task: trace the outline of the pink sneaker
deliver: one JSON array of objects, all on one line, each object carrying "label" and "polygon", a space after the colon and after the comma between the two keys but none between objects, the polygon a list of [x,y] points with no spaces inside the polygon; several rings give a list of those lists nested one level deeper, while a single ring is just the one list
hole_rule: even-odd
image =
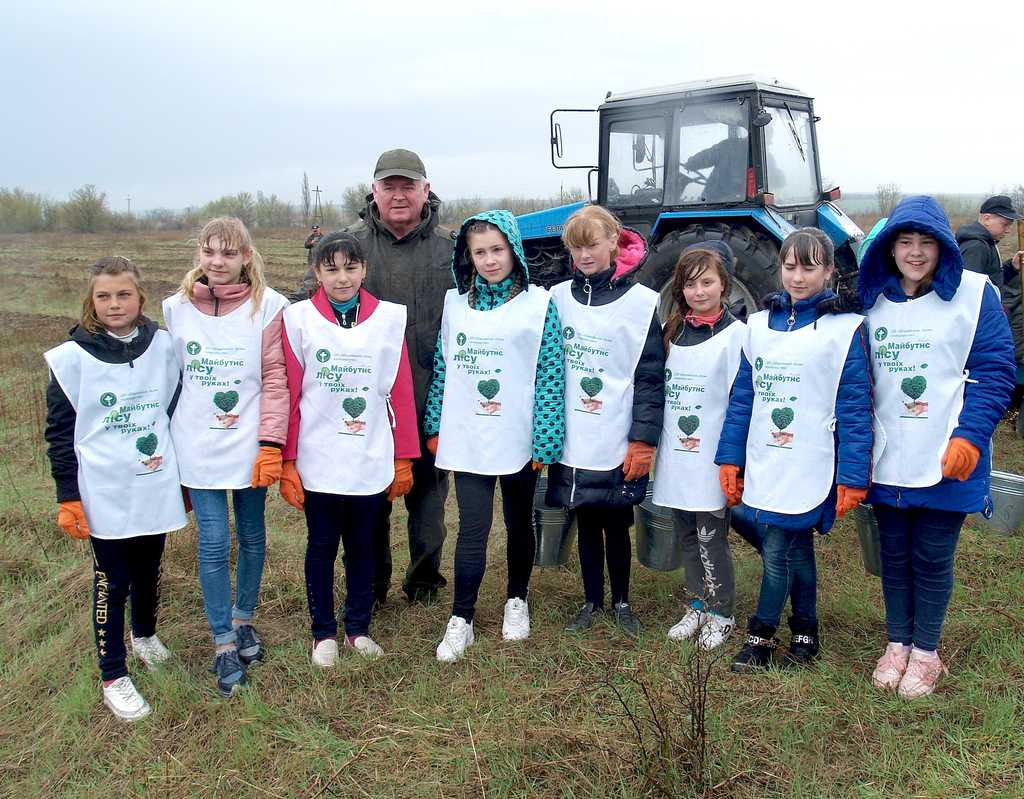
[{"label": "pink sneaker", "polygon": [[904,675],[899,685],[898,691],[901,696],[908,699],[918,698],[933,693],[937,682],[941,673],[948,673],[937,654],[933,656],[914,651],[911,655]]},{"label": "pink sneaker", "polygon": [[896,691],[907,669],[911,651],[911,647],[896,643],[889,642],[883,655],[878,661],[872,676],[872,682],[876,687],[891,691]]}]

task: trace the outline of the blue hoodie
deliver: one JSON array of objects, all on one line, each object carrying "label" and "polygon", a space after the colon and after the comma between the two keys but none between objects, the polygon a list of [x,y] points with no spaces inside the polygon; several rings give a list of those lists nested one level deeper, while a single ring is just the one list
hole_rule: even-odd
[{"label": "blue hoodie", "polygon": [[[943,478],[938,484],[923,488],[901,488],[878,484],[872,487],[868,501],[902,508],[919,507],[962,512],[990,512],[989,479],[991,468],[990,440],[1009,403],[1016,380],[1012,335],[996,289],[990,285],[984,292],[975,335],[965,367],[973,382],[965,385],[964,404],[952,436],[966,439],[982,452],[977,467],[967,480],[962,482]],[[905,302],[909,300],[900,284],[900,275],[892,256],[892,242],[898,233],[909,230],[933,236],[940,244],[940,257],[930,287],[943,301],[950,301],[960,286],[963,260],[945,212],[936,200],[927,196],[911,196],[900,202],[864,254],[860,265],[859,293],[865,309],[870,309],[882,293],[892,302]]]},{"label": "blue hoodie", "polygon": [[[816,508],[803,514],[784,514],[751,508],[756,522],[790,530],[818,529],[823,533],[829,532],[835,521],[836,484],[859,489],[869,486],[873,432],[872,387],[866,326],[862,324],[853,335],[844,364],[836,399],[836,462],[833,486],[828,497]],[[745,465],[747,439],[754,399],[753,372],[744,353],[734,384],[715,460],[717,464]],[[833,291],[826,289],[813,297],[793,303],[787,292],[779,292],[768,297],[769,328],[780,331],[795,330],[817,322],[822,315],[850,311]]]}]

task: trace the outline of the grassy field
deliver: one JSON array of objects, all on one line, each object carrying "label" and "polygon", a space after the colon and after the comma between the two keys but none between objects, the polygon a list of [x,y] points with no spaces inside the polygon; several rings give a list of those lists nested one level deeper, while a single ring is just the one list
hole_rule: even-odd
[{"label": "grassy field", "polygon": [[[635,644],[607,625],[577,639],[560,632],[582,595],[576,569],[535,571],[531,595],[533,636],[527,644],[506,644],[499,639],[505,575],[499,522],[479,606],[476,645],[459,664],[441,667],[432,654],[448,617],[450,592],[432,607],[410,606],[395,598],[374,620],[373,634],[389,654],[373,664],[348,656],[329,674],[311,667],[302,569],[304,521],[273,492],[268,504],[268,558],[257,625],[269,645],[268,663],[253,671],[251,688],[229,702],[217,698],[206,670],[212,653],[197,577],[195,528],[170,535],[164,568],[160,635],[176,654],[168,669],[150,675],[131,662],[134,678],[155,712],[136,726],[121,725],[101,706],[89,613],[91,581],[88,546],[68,540],[55,525],[55,503],[42,441],[46,371],[40,353],[63,339],[77,312],[85,267],[102,254],[126,254],[144,268],[153,313],[189,264],[191,250],[181,235],[132,237],[0,236],[0,708],[0,797],[94,797],[632,797],[665,796],[763,797],[1024,797],[1024,537],[1005,538],[972,526],[964,531],[958,559],[958,583],[945,630],[943,656],[950,670],[936,696],[910,704],[872,689],[868,676],[885,642],[880,583],[863,572],[853,523],[846,521],[818,545],[823,657],[810,671],[737,677],[724,662],[695,661],[692,648],[668,642],[664,632],[683,612],[681,577],[634,567],[633,602],[647,629]],[[301,231],[260,238],[271,282],[280,289],[292,288],[305,268]],[[706,769],[697,780],[686,769],[690,721],[686,687],[707,668]],[[755,601],[761,567],[755,554],[735,538],[741,625]],[[1004,428],[997,435],[998,466],[1024,472],[1024,446]],[[393,536],[397,575],[408,558],[403,534]],[[451,577],[452,537],[442,568]],[[637,736],[654,755],[642,757]]]}]

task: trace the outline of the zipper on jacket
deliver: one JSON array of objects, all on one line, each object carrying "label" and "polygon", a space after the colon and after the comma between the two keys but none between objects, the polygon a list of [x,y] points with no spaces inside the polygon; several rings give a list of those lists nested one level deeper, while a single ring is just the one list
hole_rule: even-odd
[{"label": "zipper on jacket", "polygon": [[787,333],[792,331],[796,321],[796,317],[795,308],[793,308],[788,318],[787,323]]},{"label": "zipper on jacket", "polygon": [[571,487],[570,496],[569,507],[572,508],[575,493],[576,483],[576,467],[572,467],[572,483]]},{"label": "zipper on jacket", "polygon": [[584,282],[582,289],[587,298],[586,306],[591,306],[592,288],[587,277],[586,279],[585,277]]},{"label": "zipper on jacket", "polygon": [[214,317],[219,316],[219,297],[212,291],[214,300]]}]

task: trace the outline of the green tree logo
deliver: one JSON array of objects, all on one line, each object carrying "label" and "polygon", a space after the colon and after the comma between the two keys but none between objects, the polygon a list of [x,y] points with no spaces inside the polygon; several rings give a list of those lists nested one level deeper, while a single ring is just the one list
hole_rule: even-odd
[{"label": "green tree logo", "polygon": [[569,340],[573,339],[575,337],[575,333],[574,328],[570,326],[566,326],[563,330],[563,335],[564,339]]},{"label": "green tree logo", "polygon": [[771,413],[771,417],[772,421],[780,431],[785,429],[791,424],[795,417],[795,413],[793,409],[787,406],[773,409]]},{"label": "green tree logo", "polygon": [[462,346],[466,344],[467,338],[463,332],[459,332],[456,337],[456,341],[458,346]]},{"label": "green tree logo", "polygon": [[477,387],[480,394],[488,400],[493,400],[500,390],[500,384],[498,380],[494,379],[482,380],[478,382]]},{"label": "green tree logo", "polygon": [[690,415],[688,416],[679,416],[677,423],[679,428],[687,437],[692,436],[699,426],[699,417],[695,415]]},{"label": "green tree logo", "polygon": [[117,396],[111,392],[104,392],[99,399],[100,404],[105,407],[111,407],[115,405],[117,401]]},{"label": "green tree logo", "polygon": [[233,410],[236,406],[239,400],[239,395],[237,391],[232,390],[224,392],[216,392],[213,399],[214,403],[222,412],[226,414]]},{"label": "green tree logo", "polygon": [[318,349],[315,354],[316,359],[321,363],[325,363],[330,360],[331,354],[329,350],[325,349]]},{"label": "green tree logo", "polygon": [[138,451],[145,456],[150,457],[154,455],[158,445],[158,438],[154,432],[137,438],[135,443]]},{"label": "green tree logo", "polygon": [[762,358],[758,357],[755,361],[755,369],[759,371],[763,368],[764,363]]},{"label": "green tree logo", "polygon": [[343,410],[347,413],[354,419],[358,418],[365,410],[367,406],[366,398],[361,397],[350,397],[343,400],[342,404]]},{"label": "green tree logo", "polygon": [[198,354],[202,351],[202,347],[200,343],[193,340],[186,343],[186,349],[187,353],[194,356]]},{"label": "green tree logo", "polygon": [[664,371],[664,379],[666,383],[670,382],[672,379],[673,372],[669,369],[667,367]]},{"label": "green tree logo", "polygon": [[875,340],[880,342],[886,340],[888,332],[886,327],[882,326],[875,330],[874,335]]},{"label": "green tree logo", "polygon": [[927,381],[924,376],[918,375],[912,378],[904,378],[901,382],[901,388],[902,392],[915,401],[921,397],[927,388]]},{"label": "green tree logo", "polygon": [[585,377],[580,380],[581,389],[591,398],[595,397],[603,388],[603,381],[597,377]]}]

